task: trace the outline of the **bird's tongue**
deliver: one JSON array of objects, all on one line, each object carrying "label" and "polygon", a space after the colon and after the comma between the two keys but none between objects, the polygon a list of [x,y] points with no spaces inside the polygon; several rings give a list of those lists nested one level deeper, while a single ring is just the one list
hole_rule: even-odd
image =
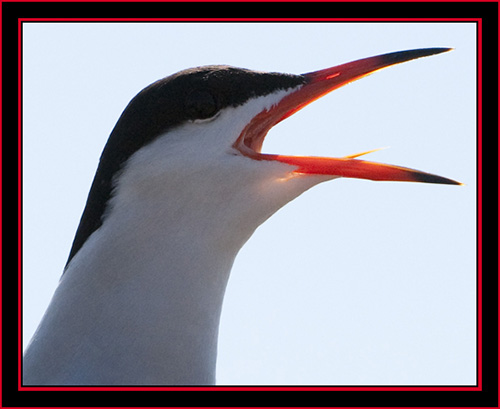
[{"label": "bird's tongue", "polygon": [[341,158],[311,157],[289,156],[260,153],[264,137],[270,128],[324,95],[346,84],[354,81],[386,67],[414,59],[449,51],[449,48],[430,48],[396,52],[359,60],[338,66],[304,74],[305,84],[296,91],[288,95],[269,110],[262,112],[253,119],[243,132],[240,138],[240,149],[242,153],[257,160],[269,160],[282,162],[296,167],[295,173],[310,174],[333,175],[343,177],[390,181],[405,181],[450,184],[459,184],[458,182],[442,177],[407,168],[355,159],[359,154]]}]

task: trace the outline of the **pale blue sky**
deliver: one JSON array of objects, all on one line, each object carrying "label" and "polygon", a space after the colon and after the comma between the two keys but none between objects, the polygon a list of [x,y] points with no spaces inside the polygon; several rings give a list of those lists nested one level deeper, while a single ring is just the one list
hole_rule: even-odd
[{"label": "pale blue sky", "polygon": [[271,153],[329,156],[342,156],[380,147],[391,148],[372,154],[366,159],[416,168],[461,181],[465,186],[376,182],[342,179],[319,185],[289,204],[259,228],[237,257],[226,293],[219,339],[218,383],[223,384],[418,384],[475,384],[476,150],[476,26],[472,23],[136,23],[24,23],[23,32],[23,189],[24,345],[28,342],[48,303],[64,267],[103,146],[124,107],[137,92],[155,80],[188,67],[210,64],[227,64],[259,70],[303,73],[386,52],[427,47],[454,47],[455,51],[391,67],[334,92],[274,128],[265,140],[264,151]]}]

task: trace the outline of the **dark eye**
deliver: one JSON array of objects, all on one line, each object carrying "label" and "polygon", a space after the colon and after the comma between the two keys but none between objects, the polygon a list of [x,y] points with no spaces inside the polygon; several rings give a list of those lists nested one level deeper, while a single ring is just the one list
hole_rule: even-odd
[{"label": "dark eye", "polygon": [[209,92],[205,90],[195,90],[188,95],[186,99],[186,108],[189,119],[205,119],[213,117],[217,112],[217,105],[214,96]]}]

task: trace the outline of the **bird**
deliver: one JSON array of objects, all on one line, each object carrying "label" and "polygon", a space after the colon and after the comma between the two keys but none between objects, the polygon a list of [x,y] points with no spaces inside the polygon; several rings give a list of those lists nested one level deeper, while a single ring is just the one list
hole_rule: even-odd
[{"label": "bird", "polygon": [[225,65],[202,66],[184,70],[154,82],[136,95],[121,114],[104,148],[63,273],[49,305],[23,356],[22,385],[125,385],[180,386],[216,384],[217,347],[219,323],[225,291],[235,257],[257,228],[282,207],[315,185],[339,178],[356,178],[380,181],[401,181],[461,185],[455,180],[409,168],[358,159],[369,151],[338,158],[282,155],[261,152],[264,139],[271,128],[311,103],[338,88],[389,66],[450,51],[441,47],[391,52],[300,75],[257,71]]}]

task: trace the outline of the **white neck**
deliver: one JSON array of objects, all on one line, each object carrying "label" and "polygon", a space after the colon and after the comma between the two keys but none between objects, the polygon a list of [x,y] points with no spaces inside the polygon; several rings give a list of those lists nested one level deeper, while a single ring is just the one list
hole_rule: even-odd
[{"label": "white neck", "polygon": [[[215,249],[205,248],[195,249],[181,237],[175,243],[166,243],[162,236],[150,231],[147,237],[135,236],[137,243],[127,243],[127,229],[121,233],[110,247],[101,247],[100,233],[92,237],[92,245],[87,246],[65,273],[42,323],[25,355],[25,383],[73,384],[168,385],[199,384],[215,384],[215,372],[218,326],[224,291],[235,254],[216,252],[221,257],[215,261],[211,254]],[[151,244],[150,251],[144,252],[147,247],[133,248],[143,240]],[[80,259],[91,253],[96,256],[86,259],[86,266],[79,265]],[[187,246],[199,253],[190,254],[184,250]],[[30,355],[37,358],[30,361]]]},{"label": "white neck", "polygon": [[[205,193],[192,200],[168,197],[168,189],[147,193],[148,187],[143,184],[140,191],[132,192],[124,188],[118,193],[112,210],[102,227],[92,235],[68,266],[39,328],[26,352],[24,362],[24,383],[75,384],[140,384],[155,385],[214,384],[219,319],[226,285],[234,257],[252,231],[227,236],[227,223],[235,223],[224,208],[221,194],[207,196],[207,203],[200,202]],[[136,194],[133,207],[125,197],[129,194]],[[175,190],[182,195],[182,189]]]},{"label": "white neck", "polygon": [[[218,327],[224,294],[232,264],[239,250],[257,227],[281,207],[304,191],[331,176],[291,175],[291,167],[282,163],[252,160],[220,145],[240,132],[249,118],[234,116],[229,108],[210,124],[188,124],[137,151],[129,160],[120,176],[102,226],[92,234],[68,265],[49,307],[25,354],[23,368],[23,384],[152,385],[199,385],[215,383]],[[249,104],[246,115],[251,117],[270,101],[264,100]],[[230,129],[226,135],[221,129]]]}]

